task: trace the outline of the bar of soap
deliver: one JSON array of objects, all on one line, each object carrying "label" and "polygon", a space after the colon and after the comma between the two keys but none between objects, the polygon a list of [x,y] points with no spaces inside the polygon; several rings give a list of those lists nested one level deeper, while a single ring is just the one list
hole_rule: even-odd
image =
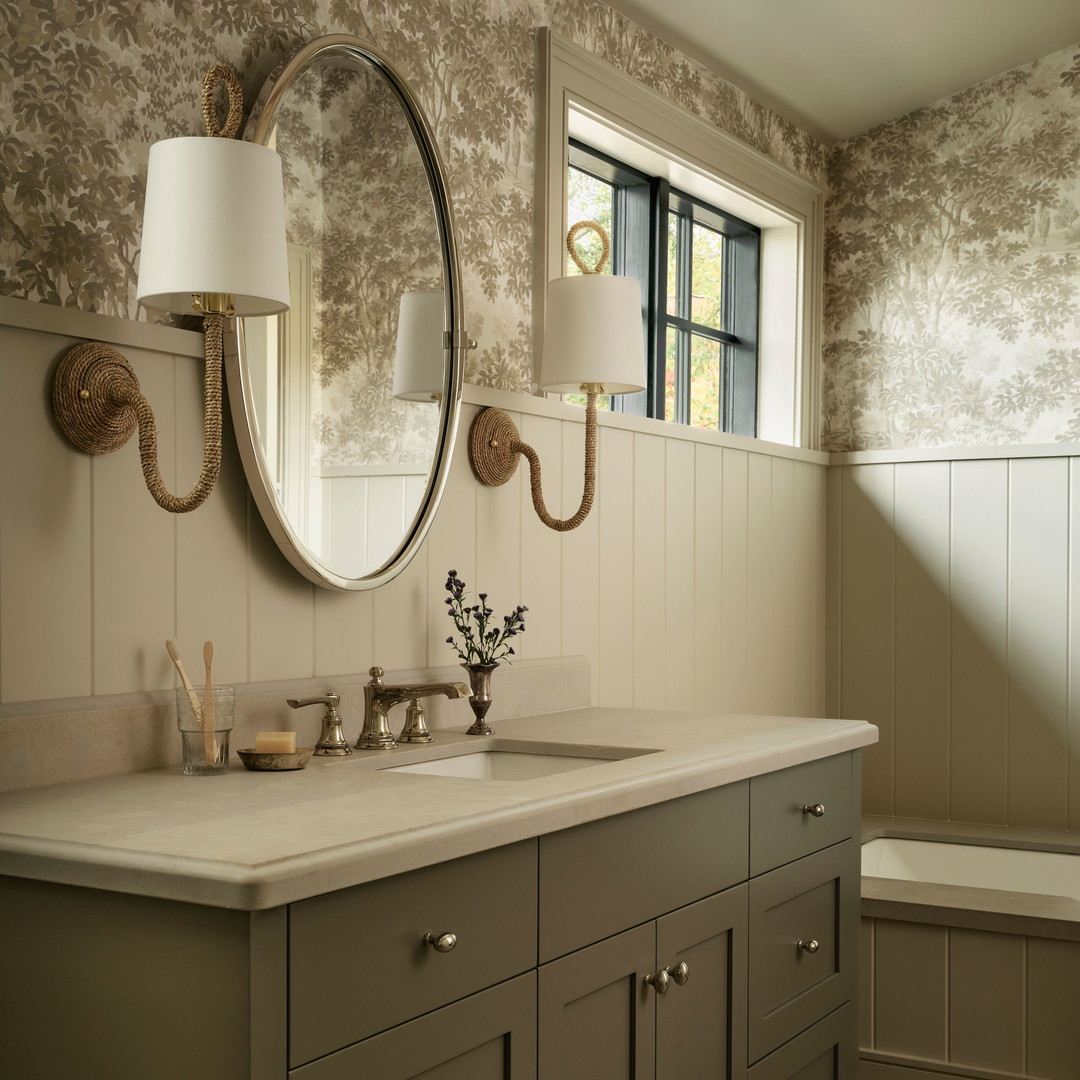
[{"label": "bar of soap", "polygon": [[256,734],[255,753],[282,753],[292,754],[296,752],[296,733],[292,731],[269,731]]}]

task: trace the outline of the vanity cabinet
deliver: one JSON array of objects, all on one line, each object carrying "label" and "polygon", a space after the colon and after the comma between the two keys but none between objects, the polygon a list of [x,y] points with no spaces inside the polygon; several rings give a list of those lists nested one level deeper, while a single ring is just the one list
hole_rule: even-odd
[{"label": "vanity cabinet", "polygon": [[17,878],[0,878],[0,919],[8,930],[0,991],[0,1074],[27,1080],[73,1080],[92,1074],[121,1080],[338,1080],[672,1080],[855,1080],[854,983],[858,880],[858,754],[855,750],[265,911],[245,912]]},{"label": "vanity cabinet", "polygon": [[834,1034],[848,1030],[832,1012],[853,1005],[859,870],[854,830],[858,819],[857,756],[844,754],[540,838],[539,1080],[712,1078],[790,1080],[854,1080],[853,1041]]}]

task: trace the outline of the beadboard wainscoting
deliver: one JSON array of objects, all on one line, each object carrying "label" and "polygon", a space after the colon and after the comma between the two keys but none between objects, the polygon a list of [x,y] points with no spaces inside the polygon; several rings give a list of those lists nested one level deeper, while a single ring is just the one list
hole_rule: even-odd
[{"label": "beadboard wainscoting", "polygon": [[864,806],[867,813],[1054,829],[1080,828],[1080,622],[1080,463],[1067,446],[872,453],[834,455],[829,475],[830,581],[829,714],[867,720],[879,726],[881,741],[866,751],[864,766]]},{"label": "beadboard wainscoting", "polygon": [[519,652],[526,659],[584,655],[591,666],[593,704],[820,716],[824,702],[826,455],[613,415],[601,418],[598,504],[583,526],[567,535],[548,531],[535,518],[524,468],[503,488],[485,489],[470,474],[464,434],[480,406],[506,407],[543,462],[545,491],[552,513],[569,515],[580,500],[584,411],[558,401],[466,386],[460,436],[443,504],[418,558],[396,580],[373,592],[344,595],[305,582],[279,554],[248,495],[231,431],[227,428],[220,486],[198,512],[173,517],[158,508],[144,489],[135,445],[93,460],[65,442],[51,419],[49,398],[53,365],[68,347],[85,337],[114,342],[129,358],[158,419],[163,474],[173,490],[188,490],[201,461],[201,335],[7,298],[0,300],[0,455],[0,718],[19,716],[21,703],[72,698],[85,711],[88,698],[154,693],[174,686],[164,640],[175,636],[193,661],[204,639],[215,640],[217,679],[241,685],[362,673],[376,663],[389,670],[427,669],[452,663],[442,589],[448,567],[489,594],[497,613],[524,602],[531,611]]}]

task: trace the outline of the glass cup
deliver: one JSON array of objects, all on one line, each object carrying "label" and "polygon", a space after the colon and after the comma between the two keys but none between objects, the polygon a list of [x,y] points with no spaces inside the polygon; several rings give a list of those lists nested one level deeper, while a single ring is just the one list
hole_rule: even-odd
[{"label": "glass cup", "polygon": [[204,695],[202,689],[176,691],[178,727],[181,735],[183,768],[185,774],[201,776],[225,774],[229,767],[229,734],[234,724],[235,692],[234,687],[214,686],[211,691],[211,700],[206,703],[208,707],[204,709]]}]

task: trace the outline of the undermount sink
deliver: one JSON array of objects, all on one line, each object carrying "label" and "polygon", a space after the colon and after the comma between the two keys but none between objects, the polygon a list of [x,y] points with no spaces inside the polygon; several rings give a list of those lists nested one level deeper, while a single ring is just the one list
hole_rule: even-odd
[{"label": "undermount sink", "polygon": [[646,749],[608,747],[585,753],[569,753],[553,752],[551,747],[536,748],[523,744],[513,749],[480,749],[420,762],[383,768],[381,772],[405,773],[485,780],[508,781],[528,780],[599,765],[654,752]]}]

